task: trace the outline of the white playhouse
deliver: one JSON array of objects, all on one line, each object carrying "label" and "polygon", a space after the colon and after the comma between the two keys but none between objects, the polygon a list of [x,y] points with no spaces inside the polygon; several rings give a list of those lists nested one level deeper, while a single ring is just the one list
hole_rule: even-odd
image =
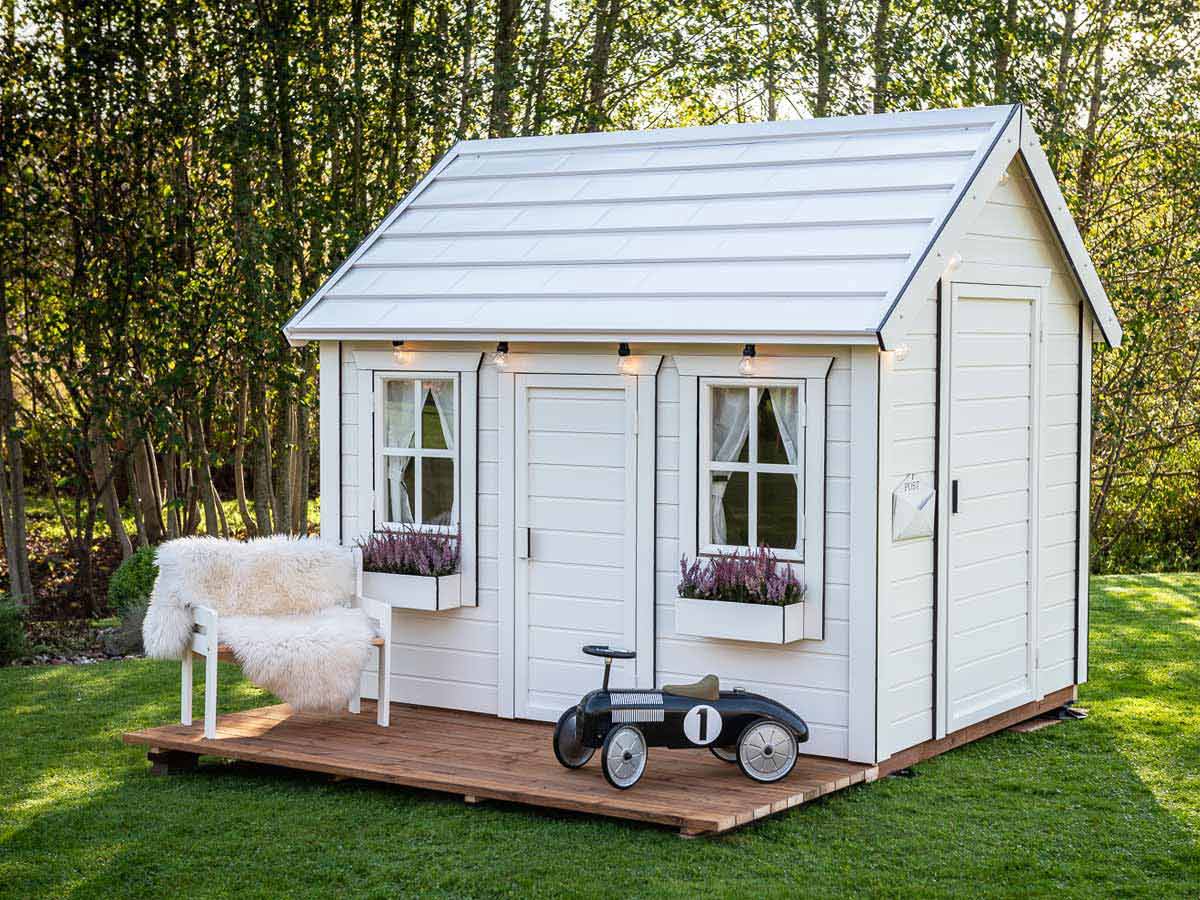
[{"label": "white playhouse", "polygon": [[[760,124],[458,142],[285,326],[292,343],[320,342],[321,535],[348,547],[372,532],[406,526],[461,533],[461,570],[428,596],[391,611],[392,700],[550,722],[600,682],[600,661],[580,654],[583,644],[624,645],[638,654],[613,668],[614,686],[660,687],[709,674],[788,704],[810,723],[806,753],[873,764],[937,740],[955,742],[1066,699],[1087,676],[1090,364],[1093,341],[1118,345],[1122,333],[1024,109],[1008,106]],[[793,566],[806,591],[795,609],[679,599],[680,562],[762,545]],[[376,678],[363,674],[364,695],[375,696]]]}]

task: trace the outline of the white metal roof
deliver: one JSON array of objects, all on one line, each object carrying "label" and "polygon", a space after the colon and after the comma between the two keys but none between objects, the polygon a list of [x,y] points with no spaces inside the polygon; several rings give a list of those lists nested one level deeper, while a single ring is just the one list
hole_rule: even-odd
[{"label": "white metal roof", "polygon": [[[1018,105],[755,124],[458,142],[325,283],[284,329],[289,339],[440,338],[591,340],[859,340],[891,344],[902,331],[906,297],[927,294],[945,267],[953,220],[980,203],[980,178],[995,171],[991,186],[1017,151],[1026,119]],[[1121,334],[1088,260],[1093,279],[1118,341]],[[1029,166],[1039,190],[1046,173]]]}]

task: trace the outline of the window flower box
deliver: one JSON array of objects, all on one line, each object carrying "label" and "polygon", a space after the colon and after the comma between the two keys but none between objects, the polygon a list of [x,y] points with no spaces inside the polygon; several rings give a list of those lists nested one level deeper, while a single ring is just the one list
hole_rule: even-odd
[{"label": "window flower box", "polygon": [[680,563],[681,581],[677,589],[675,632],[705,637],[779,644],[787,644],[804,638],[804,587],[789,564],[780,562],[768,548],[758,548],[743,555],[739,552],[703,557],[689,563],[685,556]]},{"label": "window flower box", "polygon": [[462,578],[460,567],[461,540],[458,535],[418,530],[411,528],[376,532],[363,540],[355,550],[359,591],[361,595],[395,608],[431,611],[440,611],[459,608],[463,605]]},{"label": "window flower box", "polygon": [[676,601],[676,616],[675,629],[677,633],[702,637],[776,644],[788,644],[802,639],[804,630],[804,601],[781,605],[774,605],[678,597]]},{"label": "window flower box", "polygon": [[461,574],[432,576],[362,571],[362,595],[396,608],[432,611],[441,611],[458,608],[462,606]]}]

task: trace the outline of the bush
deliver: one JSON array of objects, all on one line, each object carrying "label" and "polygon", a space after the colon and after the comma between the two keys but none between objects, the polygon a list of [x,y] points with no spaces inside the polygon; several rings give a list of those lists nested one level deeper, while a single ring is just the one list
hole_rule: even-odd
[{"label": "bush", "polygon": [[6,665],[26,654],[26,641],[24,625],[24,611],[13,603],[6,597],[0,597],[0,665]]},{"label": "bush", "polygon": [[110,578],[108,588],[108,603],[122,618],[126,618],[128,611],[139,607],[144,609],[153,588],[159,570],[155,563],[155,547],[141,547],[120,565]]}]

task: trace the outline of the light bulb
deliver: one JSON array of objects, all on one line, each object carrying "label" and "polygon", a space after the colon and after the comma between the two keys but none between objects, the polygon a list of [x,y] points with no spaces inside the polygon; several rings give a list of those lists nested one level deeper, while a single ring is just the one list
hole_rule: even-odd
[{"label": "light bulb", "polygon": [[744,345],[743,355],[738,367],[738,370],[741,375],[746,376],[753,374],[754,368],[754,359],[756,355],[756,350],[755,345],[751,344]]},{"label": "light bulb", "polygon": [[1000,187],[1008,184],[1011,177],[1009,172],[1005,170],[1000,177],[999,182]]},{"label": "light bulb", "polygon": [[394,361],[400,365],[408,365],[411,360],[411,353],[405,346],[405,342],[401,340],[394,340],[392,343],[392,353]]},{"label": "light bulb", "polygon": [[508,341],[502,341],[497,344],[495,353],[493,355],[493,363],[499,368],[504,368],[508,363]]},{"label": "light bulb", "polygon": [[950,257],[947,266],[947,271],[953,271],[959,268],[962,263],[962,258],[960,254],[956,253]]},{"label": "light bulb", "polygon": [[628,343],[623,342],[619,344],[618,353],[618,367],[619,371],[625,374],[633,374],[636,370],[636,365],[632,358],[630,348]]},{"label": "light bulb", "polygon": [[910,348],[909,345],[902,343],[895,347],[894,352],[894,358],[896,362],[903,362],[908,356],[910,352]]}]

